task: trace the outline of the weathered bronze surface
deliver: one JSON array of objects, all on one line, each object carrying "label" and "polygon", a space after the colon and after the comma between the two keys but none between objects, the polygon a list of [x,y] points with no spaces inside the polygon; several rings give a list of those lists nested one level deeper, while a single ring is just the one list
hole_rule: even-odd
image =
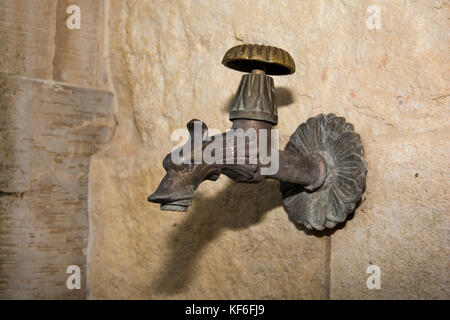
[{"label": "weathered bronze surface", "polygon": [[[225,144],[222,151],[223,158],[218,163],[208,164],[204,163],[194,164],[192,153],[186,155],[182,154],[183,148],[181,147],[176,151],[189,159],[191,163],[174,164],[170,152],[163,161],[163,166],[166,170],[166,174],[155,192],[147,199],[152,202],[160,203],[163,210],[186,211],[192,202],[194,192],[201,183],[206,180],[217,180],[221,173],[238,182],[255,183],[267,178],[294,183],[309,189],[315,189],[323,183],[326,177],[326,163],[319,154],[300,155],[289,151],[279,151],[279,169],[274,175],[261,175],[262,165],[258,156],[257,164],[253,164],[248,160],[253,147],[258,149],[258,145],[251,145],[247,139],[243,142],[246,150],[244,164],[237,164],[238,156],[239,140],[236,134],[227,136],[223,133],[209,138],[207,125],[199,120],[193,119],[187,125],[191,138],[187,143],[194,149],[195,145],[193,129],[195,122],[200,123],[203,129],[203,140],[200,146],[201,152],[217,138],[232,140]],[[267,122],[246,119],[234,120],[232,129],[243,129],[245,133],[249,128],[255,129],[259,140],[260,129],[270,133],[266,137],[269,148],[271,141],[270,132],[271,124]],[[232,152],[226,152],[229,147],[233,148]],[[227,158],[226,154],[232,154],[232,158]],[[254,154],[259,155],[259,149]]]},{"label": "weathered bronze surface", "polygon": [[360,200],[365,185],[367,165],[364,159],[364,151],[359,134],[355,133],[353,125],[346,122],[344,118],[331,114],[325,115],[321,114],[300,125],[291,137],[285,148],[285,152],[292,152],[302,156],[318,154],[325,160],[327,168],[327,176],[322,186],[314,192],[309,192],[299,185],[284,181],[280,185],[282,193],[284,207],[288,214],[291,221],[298,224],[303,224],[309,229],[334,228],[337,223],[344,222],[349,214],[354,211],[356,203]]},{"label": "weathered bronze surface", "polygon": [[222,60],[222,64],[230,68],[238,71],[251,73],[254,70],[261,70],[270,75],[284,75],[293,74],[295,71],[295,62],[289,53],[282,49],[270,46],[254,44],[245,44],[243,45],[236,46],[228,50]]},{"label": "weathered bronze surface", "polygon": [[[302,123],[291,137],[284,151],[278,153],[279,168],[275,173],[263,175],[260,170],[271,165],[261,159],[259,144],[249,143],[249,139],[240,139],[237,134],[224,133],[209,137],[207,125],[196,119],[190,121],[187,125],[190,135],[189,141],[191,152],[183,155],[183,146],[176,150],[188,162],[177,164],[173,162],[170,152],[163,161],[166,174],[155,192],[147,200],[161,204],[161,210],[184,211],[192,204],[194,192],[204,180],[217,180],[221,173],[237,182],[256,183],[266,179],[275,179],[280,181],[284,207],[292,222],[319,230],[335,227],[337,223],[345,221],[347,215],[353,211],[363,192],[367,167],[360,137],[354,130],[353,125],[346,123],[345,119],[332,114],[325,115],[321,114]],[[252,129],[256,130],[257,140],[266,139],[267,150],[271,150],[271,126],[277,123],[277,112],[273,79],[265,74],[289,74],[295,72],[295,65],[291,56],[283,50],[277,48],[255,45],[241,45],[228,50],[223,60],[223,64],[234,69],[251,73],[243,76],[230,112],[230,118],[233,122],[232,130],[242,129],[244,133]],[[191,161],[197,152],[203,153],[217,138],[226,141],[221,150],[221,157],[213,163]],[[200,137],[195,137],[194,130],[196,124],[203,131]],[[257,154],[256,162],[250,162],[250,154]],[[245,156],[239,155],[237,149],[245,149]]]},{"label": "weathered bronze surface", "polygon": [[263,73],[252,73],[243,75],[236,95],[231,107],[229,119],[231,120],[240,119],[249,119],[266,121],[276,125],[278,121],[276,99],[273,78]]}]

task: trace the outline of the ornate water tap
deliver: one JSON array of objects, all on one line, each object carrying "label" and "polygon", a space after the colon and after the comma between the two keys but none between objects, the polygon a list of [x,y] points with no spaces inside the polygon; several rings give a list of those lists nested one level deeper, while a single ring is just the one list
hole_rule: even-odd
[{"label": "ornate water tap", "polygon": [[[156,191],[148,197],[148,201],[161,204],[161,210],[184,211],[192,204],[194,192],[203,180],[217,180],[221,173],[237,182],[256,183],[266,179],[279,179],[284,207],[291,221],[296,224],[302,224],[309,229],[323,230],[325,228],[333,228],[339,223],[345,221],[349,213],[353,212],[356,204],[361,198],[365,185],[367,166],[365,161],[363,148],[359,134],[355,133],[353,125],[332,113],[326,115],[322,114],[310,119],[298,126],[283,151],[274,148],[278,143],[278,136],[271,130],[278,120],[274,82],[271,75],[287,75],[295,73],[295,62],[289,53],[281,49],[269,46],[248,44],[234,47],[227,51],[222,61],[225,66],[238,71],[244,72],[231,108],[229,118],[233,123],[231,130],[215,136],[209,136],[207,126],[202,121],[194,119],[188,122],[187,127],[191,136],[185,145],[168,154],[163,161],[166,173]],[[209,159],[200,156],[209,150]]]}]

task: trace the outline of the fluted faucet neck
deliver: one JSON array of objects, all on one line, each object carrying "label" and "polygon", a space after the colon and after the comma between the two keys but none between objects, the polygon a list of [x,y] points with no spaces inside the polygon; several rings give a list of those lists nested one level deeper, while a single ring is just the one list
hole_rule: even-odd
[{"label": "fluted faucet neck", "polygon": [[278,120],[276,100],[275,90],[273,78],[262,71],[243,75],[240,82],[237,92],[231,107],[229,119],[231,120],[240,119],[246,119],[266,121],[276,125]]}]

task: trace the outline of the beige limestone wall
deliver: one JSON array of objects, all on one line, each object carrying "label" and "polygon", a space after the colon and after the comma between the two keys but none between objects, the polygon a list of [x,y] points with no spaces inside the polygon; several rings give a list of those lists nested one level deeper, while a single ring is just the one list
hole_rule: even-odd
[{"label": "beige limestone wall", "polygon": [[[445,0],[297,1],[261,1],[40,0],[2,0],[0,8],[0,298],[187,298],[338,299],[449,298],[449,123],[449,8]],[[259,43],[278,46],[292,53],[298,68],[293,76],[275,77],[279,106],[280,145],[284,145],[299,123],[316,114],[335,112],[354,124],[364,143],[368,165],[367,186],[362,203],[351,220],[331,233],[311,234],[293,227],[282,207],[277,183],[268,181],[259,185],[237,184],[222,176],[217,182],[204,182],[197,191],[194,204],[187,213],[163,212],[145,200],[163,177],[162,159],[174,144],[169,135],[195,117],[222,131],[229,128],[228,109],[241,75],[222,66],[220,61],[227,48],[242,43]],[[82,290],[69,291],[65,286],[67,265],[80,265],[82,274]],[[81,30],[66,29],[67,5],[79,4],[82,14]],[[381,290],[366,289],[366,268],[374,263],[381,268]],[[366,23],[370,4],[380,7],[381,29],[368,30]]]},{"label": "beige limestone wall", "polygon": [[[91,164],[89,270],[89,298],[281,298],[299,299],[418,298],[449,298],[449,152],[449,97],[448,4],[441,1],[172,1],[109,1],[109,50],[118,124],[115,137],[106,150],[94,157]],[[330,234],[312,235],[294,228],[283,211],[276,181],[259,185],[238,185],[223,176],[216,182],[206,182],[198,188],[193,205],[187,213],[162,212],[156,204],[147,203],[146,198],[157,186],[164,173],[161,161],[175,143],[170,141],[171,132],[193,118],[200,118],[210,127],[223,131],[229,127],[228,109],[241,75],[222,66],[219,62],[227,49],[240,43],[261,43],[285,48],[296,60],[297,71],[294,75],[274,78],[278,89],[280,145],[284,145],[296,127],[307,119],[320,113],[333,112],[346,118],[361,135],[368,164],[367,186],[362,203],[351,220]],[[373,263],[381,267],[381,290],[368,290],[366,268]],[[381,28],[370,30],[366,24],[370,4],[380,7]]]},{"label": "beige limestone wall", "polygon": [[[105,66],[102,62],[105,50],[103,38],[105,5],[103,1],[78,0],[1,0],[0,5],[0,299],[86,299],[86,250],[89,231],[88,218],[88,188],[90,156],[113,136],[115,125],[112,109],[114,96],[109,92]],[[78,5],[82,13],[81,30],[69,30],[66,26],[68,4]],[[67,289],[66,281],[69,276],[66,271],[71,264],[80,267],[81,288],[72,290]]]},{"label": "beige limestone wall", "polygon": [[[111,1],[110,31],[111,71],[117,105],[118,129],[114,140],[104,152],[95,156],[91,164],[91,173],[89,269],[89,298],[260,298],[327,299],[327,278],[329,240],[325,237],[316,238],[299,231],[290,223],[281,206],[281,199],[277,183],[269,182],[259,185],[239,185],[224,177],[213,183],[206,182],[198,189],[194,204],[187,213],[161,212],[158,205],[151,204],[146,201],[147,196],[154,191],[164,173],[161,163],[163,158],[171,149],[170,135],[173,129],[184,127],[191,118],[199,117],[211,127],[222,131],[229,127],[228,106],[241,75],[221,67],[220,61],[227,48],[237,42],[232,30],[231,13],[240,9],[237,4],[213,2],[200,3],[151,1]],[[286,130],[283,137],[284,144],[290,135]],[[294,130],[297,124],[291,124],[289,129]]]},{"label": "beige limestone wall", "polygon": [[[450,139],[449,102],[449,11],[448,3],[441,1],[398,1],[390,3],[379,2],[384,21],[381,30],[372,34],[373,38],[357,40],[362,47],[355,47],[356,53],[371,52],[367,55],[359,56],[361,69],[356,66],[355,72],[349,71],[353,78],[344,80],[359,90],[345,103],[353,112],[364,142],[369,166],[366,191],[363,203],[353,219],[331,237],[331,297],[371,299],[383,298],[408,299],[446,299],[450,297],[449,259],[450,204],[448,192],[449,188],[450,159],[449,144]],[[382,275],[381,290],[369,290],[360,279],[367,276],[366,267],[372,264],[379,265]]]}]

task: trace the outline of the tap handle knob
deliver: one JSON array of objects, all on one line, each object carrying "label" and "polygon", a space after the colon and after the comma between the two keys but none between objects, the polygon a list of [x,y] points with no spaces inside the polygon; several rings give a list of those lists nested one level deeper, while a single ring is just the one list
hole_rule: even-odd
[{"label": "tap handle knob", "polygon": [[295,63],[291,55],[286,51],[276,47],[254,44],[242,44],[234,47],[228,50],[222,60],[222,64],[229,68],[239,71],[251,73],[256,70],[262,71],[269,75],[287,75],[295,73]]}]

